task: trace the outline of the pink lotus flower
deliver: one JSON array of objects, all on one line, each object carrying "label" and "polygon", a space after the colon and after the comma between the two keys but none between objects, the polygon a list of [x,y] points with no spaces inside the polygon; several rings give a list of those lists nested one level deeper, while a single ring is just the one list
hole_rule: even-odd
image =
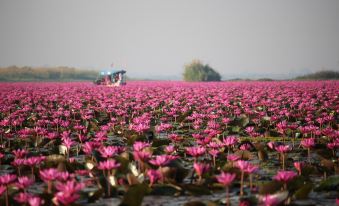
[{"label": "pink lotus flower", "polygon": [[157,181],[161,179],[162,179],[162,175],[160,171],[159,170],[155,170],[151,169],[147,171],[147,175],[149,178],[150,182],[150,186],[151,186]]},{"label": "pink lotus flower", "polygon": [[16,180],[17,176],[13,174],[7,174],[0,176],[0,185],[8,185],[12,183]]},{"label": "pink lotus flower", "polygon": [[68,193],[73,193],[77,192],[81,190],[85,187],[85,184],[83,183],[79,183],[74,180],[70,180],[66,182],[57,182],[55,186],[57,190]]},{"label": "pink lotus flower", "polygon": [[40,206],[44,204],[44,202],[41,198],[36,196],[31,196],[33,197],[28,197],[28,202],[30,206]]},{"label": "pink lotus flower", "polygon": [[37,165],[41,164],[41,162],[45,160],[45,157],[41,156],[35,157],[37,156],[33,157],[32,157],[25,159],[24,164],[31,167],[33,166],[37,166]]},{"label": "pink lotus flower", "polygon": [[6,191],[6,187],[2,185],[0,185],[0,196]]},{"label": "pink lotus flower", "polygon": [[221,151],[217,149],[212,149],[207,152],[212,156],[213,161],[213,165],[215,168],[216,164],[216,157],[219,156],[217,155],[221,153]]},{"label": "pink lotus flower", "polygon": [[175,150],[176,150],[174,145],[169,145],[167,146],[166,146],[164,150],[167,154],[171,154],[175,152]]},{"label": "pink lotus flower", "polygon": [[333,150],[337,148],[338,146],[339,148],[339,144],[335,142],[329,142],[331,143],[327,143],[327,148]]},{"label": "pink lotus flower", "polygon": [[250,204],[249,200],[240,200],[239,205],[240,206],[251,206],[251,202]]},{"label": "pink lotus flower", "polygon": [[[240,192],[240,196],[244,195],[243,194],[243,187],[244,177],[244,173],[249,171],[250,170],[249,168],[253,166],[247,161],[242,160],[238,160],[236,163],[236,167],[238,167],[241,171],[241,179]],[[253,169],[255,169],[254,166]]]},{"label": "pink lotus flower", "polygon": [[119,147],[115,146],[108,146],[106,147],[102,147],[98,150],[100,153],[102,157],[106,158],[110,158],[116,155],[116,153],[117,155],[119,151]]},{"label": "pink lotus flower", "polygon": [[208,166],[210,165],[202,163],[194,162],[193,167],[195,170],[195,171],[199,177],[198,183],[199,182],[200,184],[202,177],[202,175],[208,171],[210,167]]},{"label": "pink lotus flower", "polygon": [[168,138],[171,140],[175,142],[179,142],[183,140],[182,136],[181,136],[177,134],[172,134],[168,135]]},{"label": "pink lotus flower", "polygon": [[120,167],[120,163],[117,163],[116,160],[112,159],[110,159],[103,161],[99,162],[98,169],[103,170],[110,170],[115,169],[119,167]]},{"label": "pink lotus flower", "polygon": [[305,138],[307,139],[303,139],[301,142],[301,145],[305,148],[310,148],[314,147],[315,143],[315,139],[313,138]]},{"label": "pink lotus flower", "polygon": [[75,170],[75,174],[82,176],[88,176],[90,173],[91,172],[85,169],[78,169],[80,170]]},{"label": "pink lotus flower", "polygon": [[33,196],[32,195],[28,193],[22,192],[18,194],[14,197],[14,200],[18,202],[19,203],[23,203],[21,204],[27,203],[29,198]]},{"label": "pink lotus flower", "polygon": [[62,146],[63,144],[67,149],[68,153],[72,145],[74,145],[75,142],[70,139],[72,138],[70,138],[66,137],[68,138],[63,138]]},{"label": "pink lotus flower", "polygon": [[235,174],[231,173],[226,173],[222,172],[221,174],[216,176],[217,179],[219,183],[223,184],[226,188],[226,201],[228,206],[230,205],[229,194],[229,187],[234,180],[236,176]]},{"label": "pink lotus flower", "polygon": [[294,166],[298,172],[299,176],[300,174],[301,176],[302,168],[304,164],[303,162],[294,162]]},{"label": "pink lotus flower", "polygon": [[267,146],[272,150],[274,150],[276,145],[276,143],[277,142],[271,141],[267,143]]},{"label": "pink lotus flower", "polygon": [[237,161],[235,166],[238,167],[241,171],[245,171],[249,166],[251,164],[247,161],[241,160],[239,160]]},{"label": "pink lotus flower", "polygon": [[203,156],[201,155],[205,154],[206,150],[204,147],[200,146],[197,146],[193,147],[187,147],[186,149],[186,153],[196,158],[196,157]]},{"label": "pink lotus flower", "polygon": [[308,139],[304,139],[301,141],[301,145],[308,150],[308,162],[311,162],[311,153],[310,155],[311,150],[310,150],[313,146],[314,148],[315,143],[315,139],[313,138],[306,138]]},{"label": "pink lotus flower", "polygon": [[230,154],[228,155],[227,156],[227,160],[231,161],[232,162],[239,160],[240,158],[238,155],[234,154]]},{"label": "pink lotus flower", "polygon": [[251,174],[258,170],[259,167],[255,165],[249,164],[244,170],[245,172]]},{"label": "pink lotus flower", "polygon": [[230,186],[230,185],[234,180],[236,176],[236,175],[232,173],[228,173],[222,172],[221,174],[216,176],[217,179],[219,183],[223,184],[225,186]]},{"label": "pink lotus flower", "polygon": [[250,126],[252,127],[247,127],[245,130],[246,133],[250,134],[254,132],[255,132],[254,127]]},{"label": "pink lotus flower", "polygon": [[151,146],[150,145],[149,143],[136,141],[133,145],[134,152],[135,151],[140,151],[147,147]]},{"label": "pink lotus flower", "polygon": [[101,143],[95,142],[86,142],[82,144],[82,149],[85,154],[90,155],[91,155],[94,150],[94,148],[98,147],[102,144]]},{"label": "pink lotus flower", "polygon": [[275,150],[280,153],[285,153],[290,151],[293,149],[288,145],[277,145],[279,146],[275,146]]},{"label": "pink lotus flower", "polygon": [[148,130],[149,130],[150,126],[148,124],[142,123],[138,123],[140,124],[132,124],[130,125],[130,129],[135,131],[140,134]]},{"label": "pink lotus flower", "polygon": [[278,180],[276,181],[286,182],[290,181],[296,177],[298,175],[293,171],[278,171],[278,172],[274,177],[273,179]]},{"label": "pink lotus flower", "polygon": [[161,123],[161,124],[155,127],[156,132],[159,133],[161,132],[170,130],[172,127],[172,125],[171,124]]},{"label": "pink lotus flower", "polygon": [[292,148],[288,145],[277,145],[276,147],[275,145],[276,152],[277,150],[280,154],[281,152],[282,160],[282,167],[284,171],[285,168],[285,153],[286,153],[292,150]]},{"label": "pink lotus flower", "polygon": [[220,154],[220,151],[216,149],[212,149],[207,152],[212,156],[215,157],[219,156],[217,155]]},{"label": "pink lotus flower", "polygon": [[228,136],[225,138],[223,138],[223,141],[224,145],[228,147],[233,146],[239,142],[238,138],[235,136]]},{"label": "pink lotus flower", "polygon": [[21,159],[17,158],[15,159],[14,160],[11,164],[16,167],[19,167],[24,165],[25,161],[25,159],[23,159],[19,158]]},{"label": "pink lotus flower", "polygon": [[230,118],[224,118],[223,117],[222,122],[227,125],[228,124],[232,121],[231,120]]},{"label": "pink lotus flower", "polygon": [[158,155],[154,157],[156,158],[149,161],[149,162],[154,165],[161,167],[162,167],[166,165],[172,161],[172,160],[176,159],[176,157],[171,155]]},{"label": "pink lotus flower", "polygon": [[222,148],[223,146],[223,144],[218,142],[212,141],[208,143],[207,147],[211,148],[212,149],[216,149],[217,150]]},{"label": "pink lotus flower", "polygon": [[17,159],[24,158],[28,153],[28,151],[24,149],[16,149],[18,150],[14,150],[13,153],[15,156],[15,158],[19,158]]},{"label": "pink lotus flower", "polygon": [[17,187],[21,189],[25,189],[34,183],[34,180],[29,178],[30,177],[24,176],[22,177],[20,177],[18,178],[18,182],[16,184]]},{"label": "pink lotus flower", "polygon": [[250,150],[252,147],[250,144],[246,143],[244,145],[243,143],[240,147],[240,150],[244,150],[242,151],[246,150]]},{"label": "pink lotus flower", "polygon": [[6,206],[9,206],[9,198],[8,189],[8,185],[14,182],[16,179],[17,178],[16,175],[10,174],[7,174],[0,176],[0,187],[1,185],[0,191],[2,194],[5,190],[6,192],[5,198]]},{"label": "pink lotus flower", "polygon": [[278,171],[278,173],[272,178],[280,182],[283,182],[284,184],[285,191],[287,188],[287,183],[295,178],[298,175],[293,171]]},{"label": "pink lotus flower", "polygon": [[196,140],[202,139],[205,137],[198,133],[193,133],[192,136],[193,138],[198,139]]},{"label": "pink lotus flower", "polygon": [[71,174],[69,172],[65,171],[63,172],[59,172],[57,179],[57,180],[62,181],[67,181],[70,177],[71,179]]},{"label": "pink lotus flower", "polygon": [[51,169],[40,170],[40,177],[43,181],[48,182],[48,181],[52,181],[56,180],[56,179],[59,175],[59,174],[58,170],[54,168],[49,168]]},{"label": "pink lotus flower", "polygon": [[263,202],[264,206],[275,206],[279,204],[279,201],[276,196],[267,194],[266,196],[265,194],[265,196],[261,198],[261,202]]},{"label": "pink lotus flower", "polygon": [[59,192],[57,192],[55,196],[55,201],[64,205],[69,205],[73,203],[79,199],[80,197],[80,195],[75,193],[69,193],[61,191]]},{"label": "pink lotus flower", "polygon": [[151,153],[147,151],[134,151],[133,154],[135,160],[144,162],[148,161],[151,157]]}]

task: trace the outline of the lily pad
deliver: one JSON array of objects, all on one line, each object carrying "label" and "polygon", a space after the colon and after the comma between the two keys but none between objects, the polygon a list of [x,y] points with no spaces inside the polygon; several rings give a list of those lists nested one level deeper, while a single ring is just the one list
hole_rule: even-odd
[{"label": "lily pad", "polygon": [[306,183],[306,184],[301,187],[301,188],[296,191],[294,195],[296,199],[307,199],[309,194],[312,190],[313,188],[313,184],[311,183]]},{"label": "lily pad", "polygon": [[154,185],[154,187],[153,187],[151,192],[150,195],[160,195],[173,196],[181,192],[180,191],[179,189],[178,191],[178,187],[174,187],[170,185]]},{"label": "lily pad", "polygon": [[282,186],[281,182],[273,181],[271,182],[259,184],[259,194],[264,194],[262,195],[269,194],[273,194],[280,190]]},{"label": "lily pad", "polygon": [[339,189],[339,176],[332,176],[328,178],[320,183],[320,185],[314,190],[317,191],[338,191]]},{"label": "lily pad", "polygon": [[189,193],[193,195],[210,195],[211,193],[211,191],[204,185],[197,185],[191,184],[187,184],[182,187]]},{"label": "lily pad", "polygon": [[120,206],[140,206],[144,197],[150,190],[149,186],[145,184],[137,184],[135,185],[131,185],[124,196],[122,201],[120,204]]}]

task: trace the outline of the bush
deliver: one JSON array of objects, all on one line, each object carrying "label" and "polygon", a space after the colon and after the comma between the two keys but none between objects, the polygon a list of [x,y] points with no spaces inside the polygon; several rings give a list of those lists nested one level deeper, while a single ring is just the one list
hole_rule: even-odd
[{"label": "bush", "polygon": [[183,76],[183,79],[186,81],[219,81],[222,79],[221,78],[220,74],[213,69],[208,65],[207,64],[205,65],[201,63],[202,62],[198,60],[194,60],[189,64],[185,65]]}]

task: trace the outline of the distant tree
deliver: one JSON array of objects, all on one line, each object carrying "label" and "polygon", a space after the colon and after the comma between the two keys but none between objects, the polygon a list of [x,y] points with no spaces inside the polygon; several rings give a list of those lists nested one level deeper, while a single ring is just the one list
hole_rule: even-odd
[{"label": "distant tree", "polygon": [[207,64],[205,65],[199,60],[193,60],[192,62],[186,65],[185,64],[183,76],[184,81],[220,81],[221,79],[221,77],[219,73],[217,72]]}]

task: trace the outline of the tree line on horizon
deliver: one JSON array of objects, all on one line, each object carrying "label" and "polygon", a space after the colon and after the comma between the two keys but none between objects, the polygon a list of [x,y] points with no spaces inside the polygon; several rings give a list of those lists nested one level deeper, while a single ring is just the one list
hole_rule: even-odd
[{"label": "tree line on horizon", "polygon": [[[42,67],[27,67],[8,66],[10,67],[0,68],[0,81],[91,81],[95,80],[98,74],[98,71],[92,70],[87,70],[70,67],[48,67],[50,68]],[[200,60],[193,60],[192,62],[184,66],[183,80],[190,82],[202,82],[217,81],[221,81],[221,75],[211,67],[207,64],[203,64]],[[310,74],[299,76],[291,80],[339,80],[339,71],[329,71],[320,71]],[[266,78],[258,79],[258,81],[274,81],[274,79]],[[235,79],[232,81],[242,80],[240,81],[248,80],[250,81],[252,79]],[[138,80],[137,78],[132,80]],[[126,77],[131,80],[133,79]]]},{"label": "tree line on horizon", "polygon": [[48,68],[44,67],[39,67],[35,68],[31,67],[25,67],[9,66],[11,67],[0,68],[0,81],[73,81],[94,80],[97,76],[98,72],[91,70],[85,70],[69,67],[52,67]]},{"label": "tree line on horizon", "polygon": [[338,80],[339,78],[339,73],[338,71],[324,70],[325,71],[320,71],[309,74],[304,75],[296,77],[295,79],[298,80]]}]

